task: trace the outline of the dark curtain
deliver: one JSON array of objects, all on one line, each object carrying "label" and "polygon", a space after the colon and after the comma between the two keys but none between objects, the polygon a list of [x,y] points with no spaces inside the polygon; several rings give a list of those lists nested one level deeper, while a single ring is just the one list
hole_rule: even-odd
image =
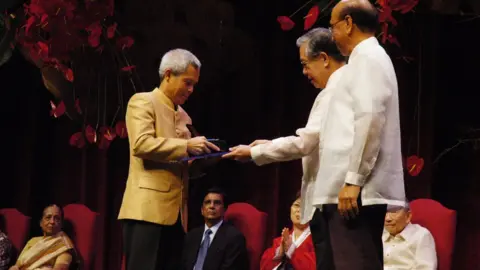
[{"label": "dark curtain", "polygon": [[[250,143],[254,139],[267,139],[294,134],[295,130],[305,124],[309,111],[317,92],[302,76],[295,39],[302,34],[301,26],[290,32],[282,32],[276,23],[276,15],[290,13],[303,4],[303,0],[279,1],[270,7],[265,1],[246,0],[233,2],[207,1],[197,4],[193,1],[141,1],[126,0],[116,1],[124,34],[132,34],[136,41],[131,54],[144,88],[149,91],[158,84],[158,66],[161,55],[169,49],[179,47],[189,49],[199,57],[203,64],[200,82],[185,108],[189,113],[197,130],[207,136],[224,139],[231,145]],[[2,92],[2,143],[4,156],[2,160],[2,184],[0,188],[0,207],[14,207],[32,217],[32,236],[39,233],[38,222],[43,206],[53,202],[62,205],[81,202],[100,214],[100,236],[97,243],[95,269],[120,270],[121,254],[121,226],[116,219],[123,194],[128,170],[128,145],[126,139],[116,139],[107,151],[102,151],[92,144],[81,151],[68,145],[69,136],[78,130],[78,126],[64,116],[56,120],[49,115],[51,96],[43,86],[38,70],[16,54],[12,60],[0,68],[0,80]],[[416,154],[425,158],[425,168],[418,177],[406,176],[407,193],[411,199],[431,196],[434,144],[433,138],[443,136],[443,132],[434,128],[439,116],[434,96],[444,88],[437,81],[438,58],[444,55],[437,47],[440,36],[435,17],[417,15],[404,17],[397,33],[403,48],[388,46],[396,67],[400,86],[403,150],[405,156]],[[190,199],[190,227],[202,225],[199,208],[203,193],[209,186],[218,185],[226,190],[232,202],[240,201],[249,203],[268,214],[267,247],[283,227],[289,226],[289,206],[300,187],[301,171],[300,161],[258,167],[251,164],[239,164],[232,161],[223,161],[205,177],[191,182]],[[416,61],[407,64],[400,56],[412,56]],[[327,25],[329,17],[325,16],[317,25]],[[450,61],[455,54],[446,54]],[[448,201],[443,195],[437,198]]]}]

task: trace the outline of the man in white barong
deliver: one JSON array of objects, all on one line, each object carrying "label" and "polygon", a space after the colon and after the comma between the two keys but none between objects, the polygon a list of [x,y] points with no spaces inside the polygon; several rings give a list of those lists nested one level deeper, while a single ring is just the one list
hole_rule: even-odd
[{"label": "man in white barong", "polygon": [[404,205],[405,195],[402,161],[398,93],[396,74],[390,58],[374,36],[378,25],[378,12],[367,0],[342,0],[332,10],[330,22],[333,38],[342,54],[349,57],[338,91],[334,93],[329,108],[329,113],[325,123],[322,154],[317,180],[322,182],[315,191],[314,205],[322,207],[322,215],[327,226],[332,252],[335,270],[383,270],[383,257],[382,234],[387,205]]},{"label": "man in white barong", "polygon": [[232,148],[230,153],[223,157],[243,161],[252,160],[258,165],[263,165],[275,162],[286,161],[302,158],[303,172],[301,194],[301,222],[306,225],[310,220],[310,227],[316,255],[316,263],[317,269],[329,269],[332,262],[324,259],[332,257],[323,253],[330,252],[330,246],[325,224],[319,213],[311,220],[314,213],[313,201],[316,196],[315,190],[320,189],[317,179],[317,175],[322,147],[323,128],[331,97],[338,89],[345,63],[346,58],[341,55],[332,39],[331,32],[324,28],[317,28],[310,31],[298,39],[297,44],[303,69],[303,73],[316,88],[323,89],[316,98],[310,113],[306,127],[296,130],[297,136],[293,136],[278,138],[271,141],[263,140],[257,140],[248,146],[242,145]]}]

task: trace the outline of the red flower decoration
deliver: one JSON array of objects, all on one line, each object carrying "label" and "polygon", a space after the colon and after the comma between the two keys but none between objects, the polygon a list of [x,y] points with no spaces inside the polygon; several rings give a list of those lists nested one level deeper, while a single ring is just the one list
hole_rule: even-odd
[{"label": "red flower decoration", "polygon": [[420,173],[423,168],[424,164],[424,159],[414,155],[407,158],[407,165],[408,173],[412,176],[416,176]]},{"label": "red flower decoration", "polygon": [[116,43],[117,47],[118,47],[123,50],[127,48],[130,48],[134,43],[134,42],[133,38],[129,36],[125,36],[125,37],[118,38]]},{"label": "red flower decoration", "polygon": [[396,37],[395,38],[392,34],[388,34],[387,39],[387,41],[398,46],[398,47],[402,47],[401,46]]},{"label": "red flower decoration", "polygon": [[292,29],[295,25],[295,24],[289,17],[285,16],[280,16],[277,18],[277,22],[281,25],[280,26],[283,31],[288,31]]},{"label": "red flower decoration", "polygon": [[79,114],[82,114],[82,108],[81,110],[80,100],[77,98],[75,101],[75,108]]},{"label": "red flower decoration", "polygon": [[99,46],[100,42],[100,38],[102,34],[102,30],[101,26],[99,22],[95,22],[88,27],[87,29],[88,33],[89,31],[88,42],[90,46],[95,48]]},{"label": "red flower decoration", "polygon": [[74,147],[81,148],[83,148],[85,145],[85,140],[82,132],[77,132],[71,136],[69,140],[69,144]]},{"label": "red flower decoration", "polygon": [[120,69],[123,71],[130,71],[136,68],[136,66],[134,65],[130,65],[132,66],[126,66]]},{"label": "red flower decoration", "polygon": [[107,36],[108,38],[112,38],[114,37],[117,26],[117,23],[114,23],[114,24],[108,27],[107,30]]},{"label": "red flower decoration", "polygon": [[94,129],[89,125],[88,125],[85,130],[85,136],[86,138],[89,143],[95,143],[97,140],[97,134],[95,129]]},{"label": "red flower decoration", "polygon": [[104,138],[110,141],[114,140],[116,136],[115,130],[113,128],[106,126],[104,126],[100,128],[100,133],[102,136]]},{"label": "red flower decoration", "polygon": [[116,123],[115,128],[116,134],[121,138],[127,138],[128,134],[127,132],[126,123],[124,121],[120,121]]},{"label": "red flower decoration", "polygon": [[116,135],[114,130],[113,129],[113,128],[106,126],[104,126],[100,128],[100,135],[101,133],[100,141],[98,147],[103,150],[105,150],[109,148],[111,142],[115,139]]},{"label": "red flower decoration", "polygon": [[65,113],[66,109],[64,102],[62,101],[57,105],[55,105],[53,101],[50,101],[50,102],[52,109],[50,112],[50,115],[55,117],[56,118],[60,117],[61,116]]},{"label": "red flower decoration", "polygon": [[400,12],[403,14],[404,14],[410,11],[416,6],[418,5],[419,1],[420,0],[389,0],[388,5],[391,6],[392,9]]},{"label": "red flower decoration", "polygon": [[304,26],[304,30],[308,30],[309,29],[314,25],[317,20],[319,13],[319,9],[317,5],[314,5],[309,11],[306,17],[305,16]]},{"label": "red flower decoration", "polygon": [[390,6],[386,6],[382,8],[379,13],[379,17],[378,19],[380,23],[387,23],[391,22],[395,27],[398,24],[397,20],[393,17],[392,13],[392,9]]}]

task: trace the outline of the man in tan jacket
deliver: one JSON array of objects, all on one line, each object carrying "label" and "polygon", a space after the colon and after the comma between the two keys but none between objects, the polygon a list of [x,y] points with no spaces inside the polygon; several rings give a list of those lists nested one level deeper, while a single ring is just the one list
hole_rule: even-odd
[{"label": "man in tan jacket", "polygon": [[130,152],[130,163],[128,179],[118,219],[123,220],[125,257],[126,256],[126,270],[178,269],[180,259],[184,233],[182,226],[186,229],[187,215],[186,203],[188,192],[188,163],[181,160],[191,155],[197,155],[211,152],[211,150],[219,151],[218,147],[211,143],[204,137],[192,137],[186,126],[192,120],[180,106],[187,100],[199,79],[201,63],[191,52],[181,49],[176,49],[166,53],[162,58],[159,70],[161,81],[160,86],[152,91],[133,95],[128,104],[126,118]]}]

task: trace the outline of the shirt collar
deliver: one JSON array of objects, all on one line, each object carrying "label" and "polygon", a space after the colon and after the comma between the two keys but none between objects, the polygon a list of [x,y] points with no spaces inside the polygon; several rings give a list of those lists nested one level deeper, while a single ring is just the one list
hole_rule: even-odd
[{"label": "shirt collar", "polygon": [[158,88],[155,88],[153,91],[154,97],[159,100],[169,108],[175,111],[176,109],[176,107],[171,99],[165,95],[165,93]]},{"label": "shirt collar", "polygon": [[326,86],[324,90],[328,89],[328,88],[333,86],[333,87],[340,81],[341,75],[346,65],[343,65],[343,66],[339,68],[331,74],[327,82]]},{"label": "shirt collar", "polygon": [[210,228],[205,224],[204,230],[204,234],[209,228],[212,231],[212,236],[215,235],[221,225],[222,225],[223,221],[224,220],[220,220],[218,223],[211,227]]},{"label": "shirt collar", "polygon": [[[410,223],[408,223],[404,229],[398,234],[403,240],[408,241],[409,238],[410,240],[414,233],[414,225],[413,225]],[[384,229],[384,231],[382,237],[383,242],[385,242],[391,238],[395,237],[394,236],[390,234],[387,230]]]},{"label": "shirt collar", "polygon": [[349,62],[359,53],[365,49],[366,49],[369,47],[375,46],[379,45],[378,40],[375,38],[377,37],[371,37],[362,41],[353,49],[351,54],[349,58]]}]

